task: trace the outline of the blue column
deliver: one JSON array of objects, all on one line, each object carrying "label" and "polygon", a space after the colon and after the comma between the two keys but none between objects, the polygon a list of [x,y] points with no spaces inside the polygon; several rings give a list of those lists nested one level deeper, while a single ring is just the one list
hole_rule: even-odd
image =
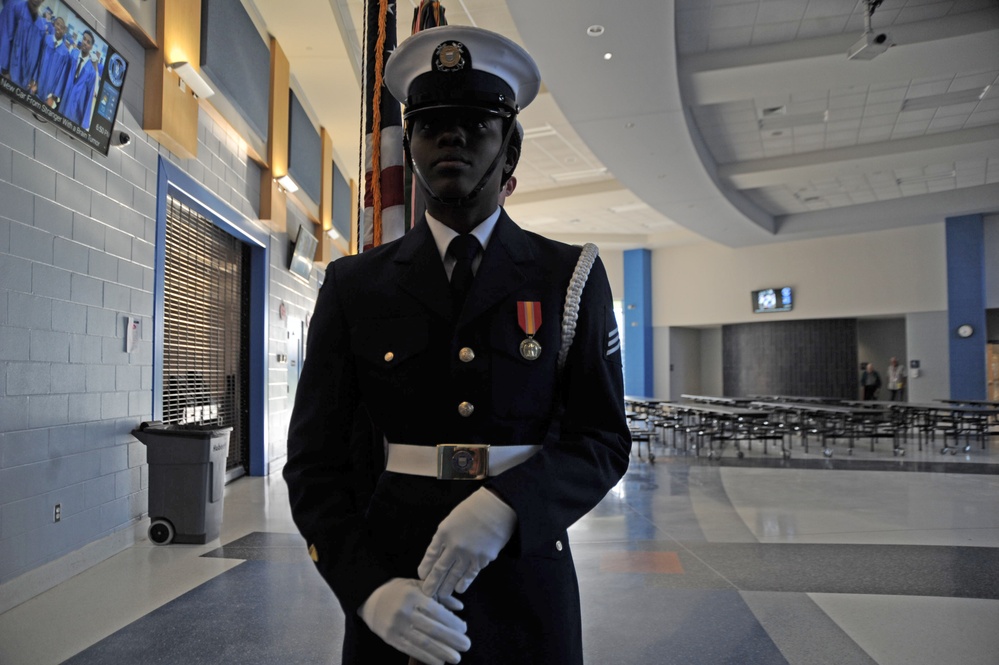
[{"label": "blue column", "polygon": [[[984,229],[984,220],[982,214],[946,218],[946,239],[950,375],[950,399],[986,399],[986,315]],[[969,337],[960,337],[957,330],[967,324],[973,331]]]},{"label": "blue column", "polygon": [[646,249],[627,250],[623,253],[624,263],[624,366],[625,394],[633,396],[653,396],[654,386],[651,283],[651,251]]}]

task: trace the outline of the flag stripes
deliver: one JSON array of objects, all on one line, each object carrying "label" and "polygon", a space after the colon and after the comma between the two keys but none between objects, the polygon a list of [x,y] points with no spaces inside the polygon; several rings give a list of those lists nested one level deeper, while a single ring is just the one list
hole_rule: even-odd
[{"label": "flag stripes", "polygon": [[389,94],[384,84],[384,63],[396,46],[396,0],[369,0],[365,40],[366,65],[365,70],[365,184],[362,246],[367,249],[401,237],[404,231],[405,204],[403,189],[403,160],[401,111],[399,103]]}]

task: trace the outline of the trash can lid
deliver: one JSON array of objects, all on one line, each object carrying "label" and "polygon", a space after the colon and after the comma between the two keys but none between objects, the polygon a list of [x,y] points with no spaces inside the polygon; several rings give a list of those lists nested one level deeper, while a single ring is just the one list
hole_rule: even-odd
[{"label": "trash can lid", "polygon": [[141,440],[138,435],[145,432],[161,435],[200,438],[219,436],[232,431],[233,426],[225,426],[194,424],[164,424],[159,421],[142,422],[139,427],[132,430],[132,434]]}]

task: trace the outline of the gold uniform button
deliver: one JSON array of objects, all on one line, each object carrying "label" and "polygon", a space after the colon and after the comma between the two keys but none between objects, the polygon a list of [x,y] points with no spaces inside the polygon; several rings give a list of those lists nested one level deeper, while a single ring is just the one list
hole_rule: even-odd
[{"label": "gold uniform button", "polygon": [[463,362],[467,363],[472,361],[475,357],[475,353],[471,348],[467,347],[463,347],[459,352],[459,359]]},{"label": "gold uniform button", "polygon": [[387,362],[391,362],[394,358],[394,353],[390,351],[384,355],[384,360]]},{"label": "gold uniform button", "polygon": [[458,413],[463,417],[467,417],[471,416],[474,411],[475,406],[465,400],[458,405]]},{"label": "gold uniform button", "polygon": [[557,540],[555,544],[556,550],[560,552],[563,550],[563,545],[561,541]]}]

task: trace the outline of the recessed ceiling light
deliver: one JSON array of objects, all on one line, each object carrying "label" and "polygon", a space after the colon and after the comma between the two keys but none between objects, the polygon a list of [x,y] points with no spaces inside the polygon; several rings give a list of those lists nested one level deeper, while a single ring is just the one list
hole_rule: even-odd
[{"label": "recessed ceiling light", "polygon": [[618,214],[622,214],[626,213],[649,209],[649,205],[643,202],[633,202],[631,203],[619,205],[608,208],[610,211]]},{"label": "recessed ceiling light", "polygon": [[806,203],[811,203],[821,201],[822,197],[816,194],[812,188],[802,188],[792,194],[801,202]]},{"label": "recessed ceiling light", "polygon": [[559,182],[563,182],[567,181],[598,177],[606,175],[607,167],[599,167],[601,168],[590,169],[572,172],[567,172],[555,173],[550,176],[552,180]]},{"label": "recessed ceiling light", "polygon": [[982,99],[991,87],[986,85],[982,90],[978,88],[936,95],[908,98],[903,100],[902,111],[913,111],[938,108],[945,106],[976,102]]},{"label": "recessed ceiling light", "polygon": [[554,217],[537,217],[535,218],[531,218],[525,219],[525,223],[534,226],[538,226],[550,224],[555,223],[561,221]]},{"label": "recessed ceiling light", "polygon": [[605,31],[605,27],[601,25],[592,25],[586,29],[586,34],[592,37],[597,37],[603,35]]},{"label": "recessed ceiling light", "polygon": [[557,130],[548,124],[546,124],[541,126],[529,128],[524,131],[524,140],[543,138],[541,137],[557,136]]},{"label": "recessed ceiling light", "polygon": [[897,178],[896,185],[917,184],[935,182],[955,178],[957,173],[953,171],[943,173],[929,174]]},{"label": "recessed ceiling light", "polygon": [[609,52],[608,52],[604,54],[603,58],[606,60],[610,60],[613,56],[613,54]]},{"label": "recessed ceiling light", "polygon": [[772,115],[759,119],[759,128],[763,131],[770,131],[805,126],[825,124],[829,119],[829,112],[826,110],[817,112],[792,115]]}]

